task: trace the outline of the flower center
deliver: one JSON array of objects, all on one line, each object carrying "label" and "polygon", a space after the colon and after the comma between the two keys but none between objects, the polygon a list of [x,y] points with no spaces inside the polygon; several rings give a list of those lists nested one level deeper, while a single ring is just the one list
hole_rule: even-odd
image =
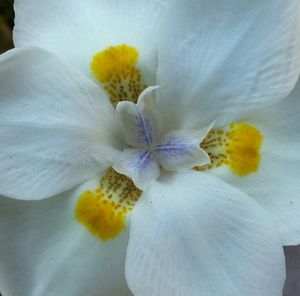
[{"label": "flower center", "polygon": [[120,102],[117,106],[116,110],[122,124],[125,139],[129,147],[124,150],[114,164],[113,168],[118,172],[126,175],[131,178],[136,186],[142,190],[150,186],[152,182],[160,176],[161,170],[174,171],[185,169],[190,169],[197,165],[204,165],[210,162],[209,155],[199,146],[200,142],[204,139],[211,127],[211,125],[206,128],[198,130],[187,130],[165,131],[163,127],[163,122],[159,123],[155,101],[154,94],[158,87],[149,87],[143,91],[138,100],[137,104],[130,102]]},{"label": "flower center", "polygon": [[[260,148],[263,138],[260,132],[253,126],[247,123],[234,123],[227,127],[212,130],[206,129],[199,134],[171,132],[161,137],[159,142],[153,141],[158,128],[149,123],[154,123],[150,113],[142,109],[138,110],[135,104],[129,106],[127,101],[137,103],[142,91],[147,92],[147,85],[143,83],[143,78],[140,71],[137,67],[138,51],[130,46],[123,44],[110,47],[96,54],[93,58],[91,64],[92,73],[104,88],[110,99],[111,103],[115,108],[121,101],[125,111],[128,132],[127,142],[130,148],[125,150],[119,165],[113,166],[119,170],[117,172],[111,167],[101,179],[97,188],[82,193],[78,200],[75,211],[75,218],[82,224],[94,235],[102,241],[107,241],[115,238],[126,229],[126,218],[142,194],[141,190],[137,188],[132,180],[136,181],[136,169],[143,168],[146,173],[140,180],[147,179],[157,175],[161,167],[167,170],[174,170],[179,167],[186,168],[187,162],[189,167],[201,171],[217,168],[223,165],[228,165],[233,173],[242,176],[256,172],[259,166],[260,158]],[[199,151],[205,151],[200,162],[193,162],[195,158],[199,160]],[[211,164],[207,164],[207,158],[211,160]]]}]

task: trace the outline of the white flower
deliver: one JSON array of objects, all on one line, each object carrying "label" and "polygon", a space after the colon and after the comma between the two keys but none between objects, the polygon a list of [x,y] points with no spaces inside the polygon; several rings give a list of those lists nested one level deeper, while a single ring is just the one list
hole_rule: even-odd
[{"label": "white flower", "polygon": [[[292,90],[299,75],[299,0],[246,0],[132,1],[118,0],[52,1],[16,0],[16,22],[14,41],[17,48],[0,56],[0,236],[0,290],[4,296],[101,295],[133,295],[277,296],[281,295],[285,274],[282,244],[300,243],[299,192],[299,85],[290,97],[284,100]],[[132,170],[135,159],[126,157],[135,149],[141,149],[154,158],[151,170]],[[170,139],[191,144],[187,154],[167,153],[162,155],[156,152]],[[139,125],[134,114],[148,120],[152,139],[143,143],[137,138]],[[130,178],[141,188],[147,188],[143,193],[133,184]],[[113,167],[131,178],[116,172]],[[190,169],[195,164],[198,171]]]}]

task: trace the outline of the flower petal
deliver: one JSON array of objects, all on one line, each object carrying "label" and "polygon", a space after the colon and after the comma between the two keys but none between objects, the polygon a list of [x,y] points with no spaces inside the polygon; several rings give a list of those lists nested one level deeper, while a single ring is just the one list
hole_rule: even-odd
[{"label": "flower petal", "polygon": [[115,154],[115,149],[111,146],[119,147],[116,141],[118,133],[114,112],[105,95],[97,85],[85,78],[77,71],[64,64],[55,57],[45,51],[34,48],[24,48],[10,51],[0,56],[0,148],[1,152],[0,161],[0,194],[19,199],[38,199],[45,198],[69,189],[90,178],[111,164]]},{"label": "flower petal", "polygon": [[91,184],[97,186],[97,179],[74,190],[46,200],[33,202],[25,201],[17,201],[0,197],[0,290],[3,295],[17,296],[21,295],[28,296],[43,296],[62,295],[66,296],[83,295],[95,296],[102,295],[131,295],[127,286],[124,273],[125,252],[129,234],[126,232],[114,240],[103,243],[97,238],[89,233],[86,228],[77,222],[74,218],[75,205],[78,197],[83,188],[90,188]]},{"label": "flower petal", "polygon": [[[287,96],[295,84],[299,73],[300,65],[300,2],[296,0],[270,0],[262,1],[258,0],[250,1],[246,0],[236,1],[229,0],[219,1],[191,0],[187,1],[175,1],[164,20],[162,25],[164,37],[160,39],[158,63],[158,83],[162,87],[161,107],[169,118],[169,122],[175,123],[182,121],[182,125],[195,128],[211,121],[217,119],[217,126],[241,119]],[[175,129],[182,129],[176,125]]]},{"label": "flower petal", "polygon": [[299,181],[300,169],[300,122],[299,118],[300,110],[300,81],[297,85],[293,92],[287,99],[262,113],[252,118],[250,122],[260,130],[264,138],[262,145],[261,158],[260,165],[257,172],[246,177],[241,178],[230,173],[227,169],[214,171],[218,176],[233,185],[245,192],[253,198],[273,216],[285,245],[300,244],[300,221],[299,217],[300,207],[300,185]]},{"label": "flower petal", "polygon": [[54,53],[77,66],[88,75],[92,77],[90,66],[93,56],[98,52],[110,46],[125,43],[135,47],[141,53],[140,58],[140,63],[145,81],[149,85],[153,84],[155,80],[157,60],[156,52],[157,32],[159,28],[157,24],[168,5],[169,0],[159,1],[144,1],[136,0],[132,1],[114,0],[109,2],[101,0],[82,0],[76,1],[76,6],[72,0],[61,1],[57,0],[50,1],[44,0],[40,1],[30,0],[15,0],[15,15],[14,42],[17,47],[29,45],[40,46]]},{"label": "flower petal", "polygon": [[159,296],[166,295],[213,296],[217,295],[232,296],[281,296],[285,275],[284,258],[280,240],[269,218],[262,209],[247,196],[213,177],[191,171],[185,174],[178,174],[152,186],[144,194],[134,209],[132,215],[130,235],[126,261],[126,276],[129,287],[134,295],[154,295]]},{"label": "flower petal", "polygon": [[117,159],[113,167],[118,173],[123,174],[131,178],[137,188],[144,190],[158,177],[160,173],[160,169],[158,165],[151,152],[146,150],[132,149],[125,149],[121,154],[119,159]]},{"label": "flower petal", "polygon": [[[198,165],[204,165],[210,163],[210,158],[204,150],[200,148],[201,137],[198,132],[194,133],[191,131],[174,131],[167,134],[160,142],[155,149],[155,156],[158,162],[164,169],[169,170],[178,170],[192,168]],[[204,138],[207,133],[203,136],[202,134],[202,139]]]},{"label": "flower petal", "polygon": [[121,121],[125,138],[128,144],[134,147],[138,148],[142,148],[146,149],[152,146],[156,140],[158,132],[158,128],[156,120],[154,115],[151,109],[147,107],[147,96],[150,100],[152,96],[151,92],[158,87],[149,87],[143,91],[140,96],[137,105],[132,102],[126,101],[119,102],[116,108],[118,114]]}]

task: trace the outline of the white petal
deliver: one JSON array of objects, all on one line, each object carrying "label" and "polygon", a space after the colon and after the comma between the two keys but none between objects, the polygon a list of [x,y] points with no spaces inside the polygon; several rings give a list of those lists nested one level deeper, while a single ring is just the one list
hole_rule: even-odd
[{"label": "white petal", "polygon": [[126,260],[126,276],[129,287],[134,295],[153,296],[162,296],[169,295],[180,296],[184,295],[195,296],[203,295],[208,296],[220,295],[225,296],[281,296],[285,275],[283,251],[280,240],[268,217],[262,209],[247,196],[213,177],[195,172],[190,172],[186,174],[179,174],[154,185],[146,192],[135,207],[132,216],[130,234]]},{"label": "white petal", "polygon": [[105,95],[97,85],[85,78],[76,70],[67,66],[55,57],[45,51],[34,48],[14,49],[0,56],[0,151],[0,194],[19,199],[38,199],[48,197],[71,188],[92,177],[98,172],[110,165],[114,156],[114,150],[110,144],[117,145],[117,130],[114,112]]},{"label": "white petal", "polygon": [[251,119],[254,126],[258,127],[264,138],[263,140],[260,165],[257,172],[248,176],[241,178],[231,174],[226,170],[215,170],[218,176],[249,194],[253,198],[273,216],[285,245],[300,244],[300,184],[299,180],[300,172],[300,122],[299,118],[300,110],[300,82],[298,82],[294,92],[284,101],[263,113]]},{"label": "white petal", "polygon": [[43,0],[39,1],[31,0],[15,0],[15,15],[14,42],[17,47],[28,45],[40,46],[53,52],[77,66],[87,75],[91,76],[90,63],[93,56],[98,52],[110,46],[124,43],[136,47],[140,53],[140,65],[143,70],[143,77],[149,85],[154,83],[155,79],[157,61],[156,50],[156,46],[159,27],[157,25],[168,5],[169,0],[159,1],[145,1],[135,0],[131,1],[113,0],[108,2],[105,0],[80,0],[75,3],[71,0],[59,1],[61,0]]},{"label": "white petal", "polygon": [[144,190],[153,182],[153,180],[157,179],[160,173],[160,169],[158,165],[151,152],[146,150],[132,149],[125,149],[120,155],[119,159],[117,159],[113,167],[116,171],[129,177],[139,189]]},{"label": "white petal", "polygon": [[[206,152],[200,148],[201,137],[203,140],[203,135],[199,136],[198,132],[194,133],[191,131],[173,131],[164,136],[160,142],[155,149],[155,156],[158,162],[164,169],[169,170],[178,170],[192,168],[199,165],[204,165],[210,163],[210,159]],[[204,138],[207,133],[204,135]]]},{"label": "white petal", "polygon": [[149,87],[143,91],[140,96],[137,105],[132,102],[126,101],[119,102],[116,108],[119,117],[121,121],[122,126],[124,135],[127,143],[132,146],[136,148],[149,148],[155,143],[158,136],[158,122],[157,122],[153,112],[153,103],[150,101],[148,104],[147,100],[152,99],[152,91],[158,87]]},{"label": "white petal", "polygon": [[[91,182],[75,190],[46,200],[31,202],[10,200],[1,196],[0,201],[0,289],[3,296],[51,296],[56,295],[73,296],[86,295],[90,296],[109,295],[131,295],[127,286],[124,274],[125,251],[128,239],[127,231],[112,241],[104,243],[92,235],[80,224],[74,218],[74,207],[79,194],[86,186],[90,189]],[[93,185],[97,186],[96,179]]]},{"label": "white petal", "polygon": [[[228,0],[220,1],[190,0],[188,1],[174,1],[175,5],[169,10],[162,28],[164,35],[160,40],[158,63],[158,83],[161,87],[162,97],[161,107],[169,118],[169,122],[174,123],[182,121],[181,125],[195,128],[216,119],[218,126],[236,120],[241,119],[287,96],[296,82],[300,67],[300,2],[296,0],[244,0],[236,1]],[[174,129],[180,129],[180,126],[175,126]]]}]

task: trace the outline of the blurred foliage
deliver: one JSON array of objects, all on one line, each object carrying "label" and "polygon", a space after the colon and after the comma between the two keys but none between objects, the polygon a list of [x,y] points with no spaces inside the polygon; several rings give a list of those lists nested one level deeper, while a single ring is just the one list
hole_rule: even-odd
[{"label": "blurred foliage", "polygon": [[7,50],[13,47],[12,35],[12,31],[14,24],[13,0],[0,0],[0,53],[2,53]]}]

